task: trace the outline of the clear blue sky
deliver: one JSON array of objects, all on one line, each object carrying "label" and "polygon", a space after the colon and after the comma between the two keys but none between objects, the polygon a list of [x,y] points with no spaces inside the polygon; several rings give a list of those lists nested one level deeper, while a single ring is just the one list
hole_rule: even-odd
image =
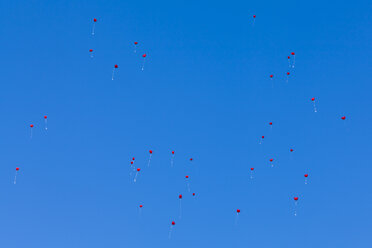
[{"label": "clear blue sky", "polygon": [[[0,247],[12,248],[189,247],[260,247],[264,248],[281,247],[339,247],[371,247],[372,209],[370,141],[371,106],[372,4],[367,1],[175,1],[40,1],[0,1],[0,109],[1,113],[0,158]],[[292,51],[296,52],[296,65],[286,84],[287,56]],[[134,155],[137,167],[143,168],[135,185],[130,177],[130,160]],[[183,194],[183,217],[178,219],[178,194]],[[193,200],[183,177],[190,174],[190,188],[198,196]],[[297,218],[293,216],[294,195],[299,196]],[[150,168],[146,167],[149,148],[154,151]],[[12,183],[16,167],[21,167],[16,186]],[[172,219],[176,222],[170,241],[167,236]],[[97,18],[95,37],[91,36],[92,18]],[[114,82],[110,77],[115,63],[119,65]],[[176,152],[174,168],[170,168],[171,150]],[[313,112],[311,97],[316,97],[318,113]],[[143,52],[147,53],[145,71],[141,70]],[[48,115],[48,132],[44,131],[43,115]],[[139,41],[137,53],[133,52],[133,41]],[[235,221],[237,208],[242,209],[236,226]],[[254,180],[250,179],[250,167],[255,167]],[[309,173],[309,184],[304,184],[304,173]],[[260,135],[265,135],[265,142],[259,146]],[[90,58],[88,49],[94,49],[94,59]],[[35,124],[31,141],[29,126]],[[275,166],[270,168],[269,158],[274,158]],[[139,203],[144,205],[141,215],[138,210]],[[258,16],[253,27],[253,15]]]}]

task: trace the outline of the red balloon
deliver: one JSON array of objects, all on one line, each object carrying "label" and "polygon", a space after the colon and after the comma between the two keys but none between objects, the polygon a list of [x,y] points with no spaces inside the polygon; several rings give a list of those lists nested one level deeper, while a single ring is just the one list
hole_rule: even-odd
[{"label": "red balloon", "polygon": [[32,124],[29,126],[32,128],[35,126]]},{"label": "red balloon", "polygon": [[152,150],[149,150],[149,153],[152,154],[153,153]]},{"label": "red balloon", "polygon": [[92,20],[95,22],[97,22],[97,19],[95,18]]},{"label": "red balloon", "polygon": [[298,197],[294,197],[294,199],[296,202],[299,198]]},{"label": "red balloon", "polygon": [[290,75],[290,72],[287,72],[287,75]]},{"label": "red balloon", "polygon": [[262,136],[262,139],[264,139],[264,136]]},{"label": "red balloon", "polygon": [[114,67],[117,68],[118,68],[118,65],[116,63]]},{"label": "red balloon", "polygon": [[273,159],[270,159],[270,162],[273,162]]},{"label": "red balloon", "polygon": [[45,114],[44,119],[47,119],[47,116]]},{"label": "red balloon", "polygon": [[173,154],[176,152],[172,151],[172,155]]},{"label": "red balloon", "polygon": [[251,170],[252,171],[255,169],[252,167]]},{"label": "red balloon", "polygon": [[238,212],[236,213],[240,213],[241,212],[240,209],[235,210]]},{"label": "red balloon", "polygon": [[131,164],[133,164],[133,161],[131,161]]},{"label": "red balloon", "polygon": [[193,158],[190,158],[190,161],[193,161]]},{"label": "red balloon", "polygon": [[308,174],[306,174],[303,176],[307,178],[308,176]]},{"label": "red balloon", "polygon": [[135,158],[135,157],[133,157],[132,159],[134,162]]},{"label": "red balloon", "polygon": [[180,194],[179,197],[179,199],[182,199],[182,194]]},{"label": "red balloon", "polygon": [[295,150],[291,149],[290,148],[290,152],[293,152]]},{"label": "red balloon", "polygon": [[274,123],[270,122],[269,121],[269,125],[272,125]]},{"label": "red balloon", "polygon": [[256,15],[253,15],[253,18],[256,18]]},{"label": "red balloon", "polygon": [[138,172],[142,169],[139,168],[137,168],[137,172]]},{"label": "red balloon", "polygon": [[187,175],[184,177],[187,179],[190,177]]},{"label": "red balloon", "polygon": [[344,120],[347,118],[344,116],[342,116],[341,119]]},{"label": "red balloon", "polygon": [[273,78],[273,75],[271,73],[270,78]]},{"label": "red balloon", "polygon": [[140,208],[144,207],[142,206],[144,205],[139,205]]},{"label": "red balloon", "polygon": [[89,52],[93,52],[93,49],[90,49]]},{"label": "red balloon", "polygon": [[144,58],[148,55],[145,54],[143,54],[142,57]]},{"label": "red balloon", "polygon": [[312,101],[316,101],[315,100],[314,96],[313,98],[311,98]]},{"label": "red balloon", "polygon": [[195,193],[192,193],[193,196],[195,196]]},{"label": "red balloon", "polygon": [[170,223],[173,225],[175,225],[175,222],[173,221]]},{"label": "red balloon", "polygon": [[286,57],[289,59],[290,59],[290,56]]},{"label": "red balloon", "polygon": [[134,42],[135,45],[139,44],[137,43],[139,42]]},{"label": "red balloon", "polygon": [[16,171],[19,171],[19,167],[16,167]]},{"label": "red balloon", "polygon": [[295,55],[294,51],[293,53],[292,51],[291,55]]}]

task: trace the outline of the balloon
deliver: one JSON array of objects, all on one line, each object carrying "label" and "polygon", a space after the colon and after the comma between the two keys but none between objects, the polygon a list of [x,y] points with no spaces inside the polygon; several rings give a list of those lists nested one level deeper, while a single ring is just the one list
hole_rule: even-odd
[{"label": "balloon", "polygon": [[182,199],[182,194],[180,194],[179,197],[179,199]]},{"label": "balloon", "polygon": [[154,152],[151,150],[149,150],[149,153],[152,154]]},{"label": "balloon", "polygon": [[308,176],[308,174],[305,174],[304,177],[307,178]]},{"label": "balloon", "polygon": [[252,167],[251,170],[252,171],[255,169]]},{"label": "balloon", "polygon": [[273,162],[273,159],[270,159],[270,162]]},{"label": "balloon", "polygon": [[190,177],[187,175],[184,177],[187,179]]},{"label": "balloon", "polygon": [[114,68],[118,68],[118,65],[116,64],[115,63]]},{"label": "balloon", "polygon": [[293,52],[290,54],[294,56],[296,54]]},{"label": "balloon", "polygon": [[295,150],[291,149],[290,148],[290,152],[293,152]]},{"label": "balloon", "polygon": [[131,161],[131,164],[133,164],[133,161]]},{"label": "balloon", "polygon": [[143,54],[142,57],[144,58],[148,55],[145,54]]},{"label": "balloon", "polygon": [[256,18],[256,15],[253,15],[253,18]]},{"label": "balloon", "polygon": [[193,196],[195,196],[195,193],[192,193]]},{"label": "balloon", "polygon": [[193,161],[193,158],[190,158],[190,161]]},{"label": "balloon", "polygon": [[273,75],[271,73],[270,78],[273,78]]},{"label": "balloon", "polygon": [[16,171],[19,171],[19,167],[16,167]]},{"label": "balloon", "polygon": [[173,221],[170,223],[173,225],[175,225],[175,222]]},{"label": "balloon", "polygon": [[144,207],[142,206],[144,205],[139,205],[140,208]]},{"label": "balloon", "polygon": [[270,122],[269,121],[269,125],[272,125],[274,123]]},{"label": "balloon", "polygon": [[176,152],[172,151],[172,155],[173,154]]},{"label": "balloon", "polygon": [[142,169],[139,168],[137,168],[137,172],[138,172]]},{"label": "balloon", "polygon": [[135,157],[133,157],[132,159],[134,162],[135,158]]},{"label": "balloon", "polygon": [[45,114],[44,119],[47,119],[47,116]]},{"label": "balloon", "polygon": [[139,44],[137,43],[139,42],[134,42],[135,45]]},{"label": "balloon", "polygon": [[290,74],[290,72],[287,72],[288,77]]},{"label": "balloon", "polygon": [[315,101],[315,100],[314,96],[312,99],[311,97],[311,101]]},{"label": "balloon", "polygon": [[95,18],[92,20],[95,22],[97,22],[97,19]]},{"label": "balloon", "polygon": [[241,212],[240,209],[235,210],[238,212],[236,213],[240,213]]},{"label": "balloon", "polygon": [[296,202],[299,198],[298,197],[294,197],[294,199]]},{"label": "balloon", "polygon": [[344,120],[347,118],[344,116],[342,116],[341,119]]},{"label": "balloon", "polygon": [[32,128],[35,126],[32,124],[29,126]]}]

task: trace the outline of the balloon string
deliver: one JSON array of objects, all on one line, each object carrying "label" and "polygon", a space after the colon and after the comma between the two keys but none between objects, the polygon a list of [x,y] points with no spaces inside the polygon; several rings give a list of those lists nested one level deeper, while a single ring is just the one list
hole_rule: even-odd
[{"label": "balloon string", "polygon": [[151,153],[148,161],[148,167],[150,167],[151,159],[152,155]]},{"label": "balloon string", "polygon": [[14,184],[16,184],[16,182],[17,172],[16,172],[14,180]]},{"label": "balloon string", "polygon": [[188,181],[187,184],[188,192],[190,192],[190,185]]},{"label": "balloon string", "polygon": [[47,130],[48,129],[47,124],[47,119],[45,119],[45,130]]},{"label": "balloon string", "polygon": [[142,70],[141,68],[142,72],[144,70],[145,62],[145,58],[144,58],[142,66]]},{"label": "balloon string", "polygon": [[171,225],[170,228],[168,238],[171,239],[172,229],[173,229],[173,225]]},{"label": "balloon string", "polygon": [[137,171],[135,175],[134,182],[138,181],[137,180],[137,177],[138,173]]},{"label": "balloon string", "polygon": [[93,23],[92,34],[93,37],[95,33],[95,23]]},{"label": "balloon string", "polygon": [[174,161],[174,154],[171,159],[171,167],[173,167]]},{"label": "balloon string", "polygon": [[112,80],[114,80],[114,75],[115,69],[114,67],[112,74]]},{"label": "balloon string", "polygon": [[293,57],[293,61],[292,68],[295,68],[295,54]]},{"label": "balloon string", "polygon": [[314,107],[314,111],[316,114],[317,111],[315,103],[315,101],[313,103]]},{"label": "balloon string", "polygon": [[179,217],[181,220],[182,216],[182,201],[180,198],[179,211]]}]

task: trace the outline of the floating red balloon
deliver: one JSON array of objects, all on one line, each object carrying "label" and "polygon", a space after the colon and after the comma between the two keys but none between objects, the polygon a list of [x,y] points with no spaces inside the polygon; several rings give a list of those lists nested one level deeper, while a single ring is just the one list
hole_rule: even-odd
[{"label": "floating red balloon", "polygon": [[16,167],[16,171],[19,171],[19,167]]},{"label": "floating red balloon", "polygon": [[344,120],[347,118],[344,116],[342,116],[341,119]]},{"label": "floating red balloon", "polygon": [[137,168],[137,172],[138,172],[142,169],[139,168]]},{"label": "floating red balloon", "polygon": [[183,199],[181,198],[183,197],[181,193],[179,196],[179,199]]},{"label": "floating red balloon", "polygon": [[235,211],[239,214],[241,211],[242,210],[238,209]]},{"label": "floating red balloon", "polygon": [[304,177],[307,178],[308,176],[308,174],[305,174]]},{"label": "floating red balloon", "polygon": [[294,197],[294,200],[297,201],[298,201],[299,198],[298,197]]}]

